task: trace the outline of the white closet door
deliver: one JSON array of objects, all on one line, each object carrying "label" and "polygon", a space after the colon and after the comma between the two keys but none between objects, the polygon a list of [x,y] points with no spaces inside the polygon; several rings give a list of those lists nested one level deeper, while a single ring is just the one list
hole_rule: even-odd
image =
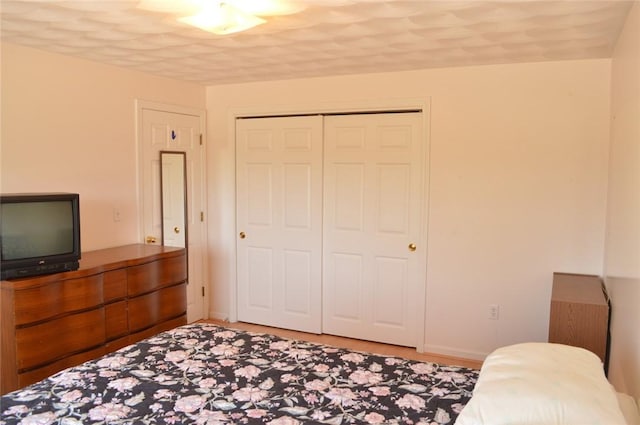
[{"label": "white closet door", "polygon": [[322,175],[322,116],[243,119],[237,121],[237,228],[239,232],[237,242],[238,320],[316,333],[321,333]]},{"label": "white closet door", "polygon": [[[424,316],[426,259],[426,248],[422,242],[423,169],[425,154],[420,113],[392,113],[331,116],[325,117],[323,276],[323,332],[332,334],[416,347]],[[415,252],[410,249],[410,244],[416,244]]]}]

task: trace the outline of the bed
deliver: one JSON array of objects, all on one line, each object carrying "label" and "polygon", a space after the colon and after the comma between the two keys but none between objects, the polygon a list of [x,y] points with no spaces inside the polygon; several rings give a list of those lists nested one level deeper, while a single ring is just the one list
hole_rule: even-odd
[{"label": "bed", "polygon": [[301,341],[289,340],[266,334],[250,333],[202,323],[183,326],[140,342],[103,357],[63,371],[35,384],[3,396],[0,400],[2,424],[71,424],[104,423],[167,424],[248,424],[252,423],[281,424],[322,423],[335,425],[355,423],[388,424],[452,424],[470,398],[478,375],[477,370],[370,354]]},{"label": "bed", "polygon": [[0,424],[54,424],[69,425],[98,423],[121,424],[265,424],[280,425],[307,424],[428,424],[485,425],[546,424],[640,424],[637,408],[632,398],[620,398],[606,380],[601,364],[595,354],[579,348],[547,343],[525,343],[499,348],[487,357],[481,370],[435,364],[366,353],[268,335],[241,331],[210,324],[199,323],[183,326],[142,341],[100,358],[58,373],[42,381],[0,398]]},{"label": "bed", "polygon": [[456,425],[512,425],[516,424],[547,425],[615,425],[636,424],[638,412],[635,406],[623,412],[624,397],[616,392],[605,376],[603,365],[597,355],[585,349],[561,344],[530,342],[498,348],[487,357],[482,366],[472,397],[455,421]]}]

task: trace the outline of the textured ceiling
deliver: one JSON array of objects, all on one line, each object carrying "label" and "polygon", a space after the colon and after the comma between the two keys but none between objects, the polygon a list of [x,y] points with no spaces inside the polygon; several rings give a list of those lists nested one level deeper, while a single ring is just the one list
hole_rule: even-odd
[{"label": "textured ceiling", "polygon": [[209,85],[333,75],[458,66],[610,57],[612,49],[633,1],[604,0],[588,1],[577,0],[443,1],[417,0],[292,0],[306,8],[295,14],[268,18],[268,22],[245,32],[221,36],[211,34],[178,22],[170,15],[138,9],[136,0],[1,0],[1,39],[14,43],[167,77]]}]

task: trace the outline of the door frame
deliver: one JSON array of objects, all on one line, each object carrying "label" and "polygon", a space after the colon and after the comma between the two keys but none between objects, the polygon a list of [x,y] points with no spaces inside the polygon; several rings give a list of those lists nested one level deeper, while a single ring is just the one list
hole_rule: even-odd
[{"label": "door frame", "polygon": [[[138,212],[138,243],[145,243],[142,193],[144,181],[142,158],[143,141],[143,111],[148,110],[187,115],[198,116],[203,142],[201,151],[202,155],[201,161],[202,165],[201,176],[201,189],[200,198],[202,211],[204,218],[208,217],[207,210],[208,206],[207,195],[207,153],[206,110],[202,109],[145,100],[135,98],[134,102],[135,116],[135,127],[136,199],[136,208]],[[203,252],[205,256],[202,262],[202,284],[207,295],[203,297],[203,318],[208,318],[210,285],[209,281],[209,271],[207,259],[208,245],[208,235],[207,222],[200,228]]]},{"label": "door frame", "polygon": [[[236,149],[236,122],[237,118],[260,117],[270,117],[292,115],[361,113],[384,112],[421,111],[422,119],[424,149],[423,158],[424,164],[421,191],[424,195],[421,214],[421,222],[419,244],[425,247],[426,264],[425,277],[426,281],[428,269],[428,242],[430,173],[430,137],[431,97],[419,98],[375,99],[307,104],[292,106],[275,105],[254,107],[241,107],[230,109],[228,114],[227,129],[233,152],[233,173],[232,178],[234,211],[237,204],[236,163],[237,158]],[[233,229],[226,233],[226,240],[231,248],[228,267],[230,271],[229,282],[229,312],[228,321],[237,322],[237,292],[238,288],[237,275],[237,227],[237,211],[234,215],[234,224]],[[423,300],[419,313],[421,318],[418,327],[418,335],[416,340],[418,352],[423,352],[425,345],[426,313],[427,281],[425,282]]]}]

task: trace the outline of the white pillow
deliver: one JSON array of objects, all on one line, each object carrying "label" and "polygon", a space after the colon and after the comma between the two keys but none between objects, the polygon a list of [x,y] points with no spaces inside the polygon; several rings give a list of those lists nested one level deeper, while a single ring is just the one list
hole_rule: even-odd
[{"label": "white pillow", "polygon": [[628,425],[640,425],[640,412],[637,405],[635,401],[632,397],[627,394],[622,393],[618,392],[617,395],[619,405]]},{"label": "white pillow", "polygon": [[515,425],[519,424],[554,425],[564,424],[571,425],[606,425],[625,424],[625,420],[620,410],[615,392],[606,379],[600,359],[593,353],[584,349],[560,344],[542,343],[523,343],[497,349],[489,355],[483,364],[471,400],[463,409],[456,421],[455,425]]}]

